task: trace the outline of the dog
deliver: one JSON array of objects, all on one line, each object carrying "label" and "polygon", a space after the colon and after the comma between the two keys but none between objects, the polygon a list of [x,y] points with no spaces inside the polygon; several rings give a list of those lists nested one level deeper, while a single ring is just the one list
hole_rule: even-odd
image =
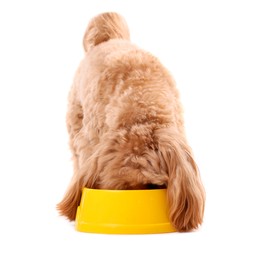
[{"label": "dog", "polygon": [[83,40],[85,55],[77,70],[69,96],[67,116],[67,124],[74,167],[74,172],[71,182],[63,199],[57,206],[60,214],[67,217],[71,221],[75,220],[77,208],[80,202],[82,188],[106,189],[117,190],[161,188],[166,188],[169,207],[169,218],[173,226],[180,232],[190,231],[198,228],[203,220],[205,200],[205,193],[198,169],[185,136],[182,108],[174,79],[157,58],[131,43],[129,29],[123,17],[116,13],[102,13],[91,20],[86,30]]}]

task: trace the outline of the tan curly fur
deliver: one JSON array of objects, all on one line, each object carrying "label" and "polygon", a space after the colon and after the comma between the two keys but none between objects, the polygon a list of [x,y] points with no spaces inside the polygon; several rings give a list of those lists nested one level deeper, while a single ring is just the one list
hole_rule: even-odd
[{"label": "tan curly fur", "polygon": [[77,71],[69,97],[69,105],[67,115],[67,125],[70,138],[70,146],[73,154],[74,174],[64,198],[58,205],[58,211],[70,220],[74,220],[81,196],[82,187],[104,189],[141,189],[167,187],[170,220],[175,228],[179,231],[189,231],[196,228],[202,223],[205,199],[205,194],[198,170],[185,137],[182,111],[177,90],[173,79],[157,58],[133,45],[130,41],[129,31],[126,23],[122,17],[115,13],[103,13],[93,19],[89,24],[85,34],[83,43],[85,51],[85,56]]}]

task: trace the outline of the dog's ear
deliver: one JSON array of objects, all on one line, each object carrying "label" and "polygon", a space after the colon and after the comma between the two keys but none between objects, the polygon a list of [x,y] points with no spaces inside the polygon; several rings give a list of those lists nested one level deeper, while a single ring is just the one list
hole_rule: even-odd
[{"label": "dog's ear", "polygon": [[95,188],[95,186],[97,179],[98,175],[97,166],[97,159],[98,157],[94,154],[86,160],[84,164],[80,169],[79,172],[75,172],[67,191],[62,201],[57,205],[57,209],[60,213],[61,215],[65,216],[71,221],[75,220],[77,209],[80,203],[82,193],[82,189],[85,187],[90,188]]},{"label": "dog's ear", "polygon": [[78,172],[75,172],[68,189],[63,199],[57,206],[57,208],[61,215],[66,216],[71,221],[75,220],[77,208],[79,206],[81,198],[82,190],[84,187],[89,188],[99,188],[99,175],[105,170],[109,171],[110,168],[106,165],[111,161],[115,158],[114,149],[113,149],[108,137],[103,139],[107,141],[101,143],[95,147],[95,152],[81,163]]},{"label": "dog's ear", "polygon": [[65,216],[71,221],[75,220],[77,209],[80,203],[82,190],[83,186],[82,178],[78,179],[74,176],[62,201],[57,205],[57,209],[60,213],[61,215]]},{"label": "dog's ear", "polygon": [[130,38],[129,30],[127,24],[124,19],[123,17],[116,13],[111,12],[109,13],[103,13],[97,16],[91,20],[86,30],[83,40],[83,44],[85,51],[89,50],[93,47],[103,42],[107,41],[111,39],[122,39],[129,40]]},{"label": "dog's ear", "polygon": [[161,157],[160,160],[163,161],[167,168],[167,171],[169,176],[167,188],[167,194],[169,205],[169,213],[170,219],[174,227],[179,231],[189,231],[198,227],[202,223],[204,210],[205,198],[205,192],[201,181],[199,172],[190,150],[190,148],[187,144],[185,139],[181,134],[177,133],[171,129],[161,129],[156,131],[156,135],[158,140],[158,149]]}]

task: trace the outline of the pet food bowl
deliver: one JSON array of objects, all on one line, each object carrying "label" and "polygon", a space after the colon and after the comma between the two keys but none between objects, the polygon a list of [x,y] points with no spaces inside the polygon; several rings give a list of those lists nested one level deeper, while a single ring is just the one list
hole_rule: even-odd
[{"label": "pet food bowl", "polygon": [[82,195],[81,202],[77,210],[75,225],[76,230],[83,232],[110,234],[147,234],[175,232],[176,231],[169,222],[168,213],[168,209],[165,189],[141,190],[106,190],[90,189],[84,188]]}]

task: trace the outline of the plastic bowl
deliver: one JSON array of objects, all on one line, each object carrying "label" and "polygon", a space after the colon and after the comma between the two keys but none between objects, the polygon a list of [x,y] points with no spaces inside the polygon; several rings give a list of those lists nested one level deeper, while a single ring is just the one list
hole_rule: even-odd
[{"label": "plastic bowl", "polygon": [[83,191],[81,201],[77,211],[75,226],[76,230],[83,232],[110,234],[136,234],[167,233],[176,231],[169,222],[168,213],[168,209],[165,189],[141,190],[106,190],[90,189],[84,188]]}]

